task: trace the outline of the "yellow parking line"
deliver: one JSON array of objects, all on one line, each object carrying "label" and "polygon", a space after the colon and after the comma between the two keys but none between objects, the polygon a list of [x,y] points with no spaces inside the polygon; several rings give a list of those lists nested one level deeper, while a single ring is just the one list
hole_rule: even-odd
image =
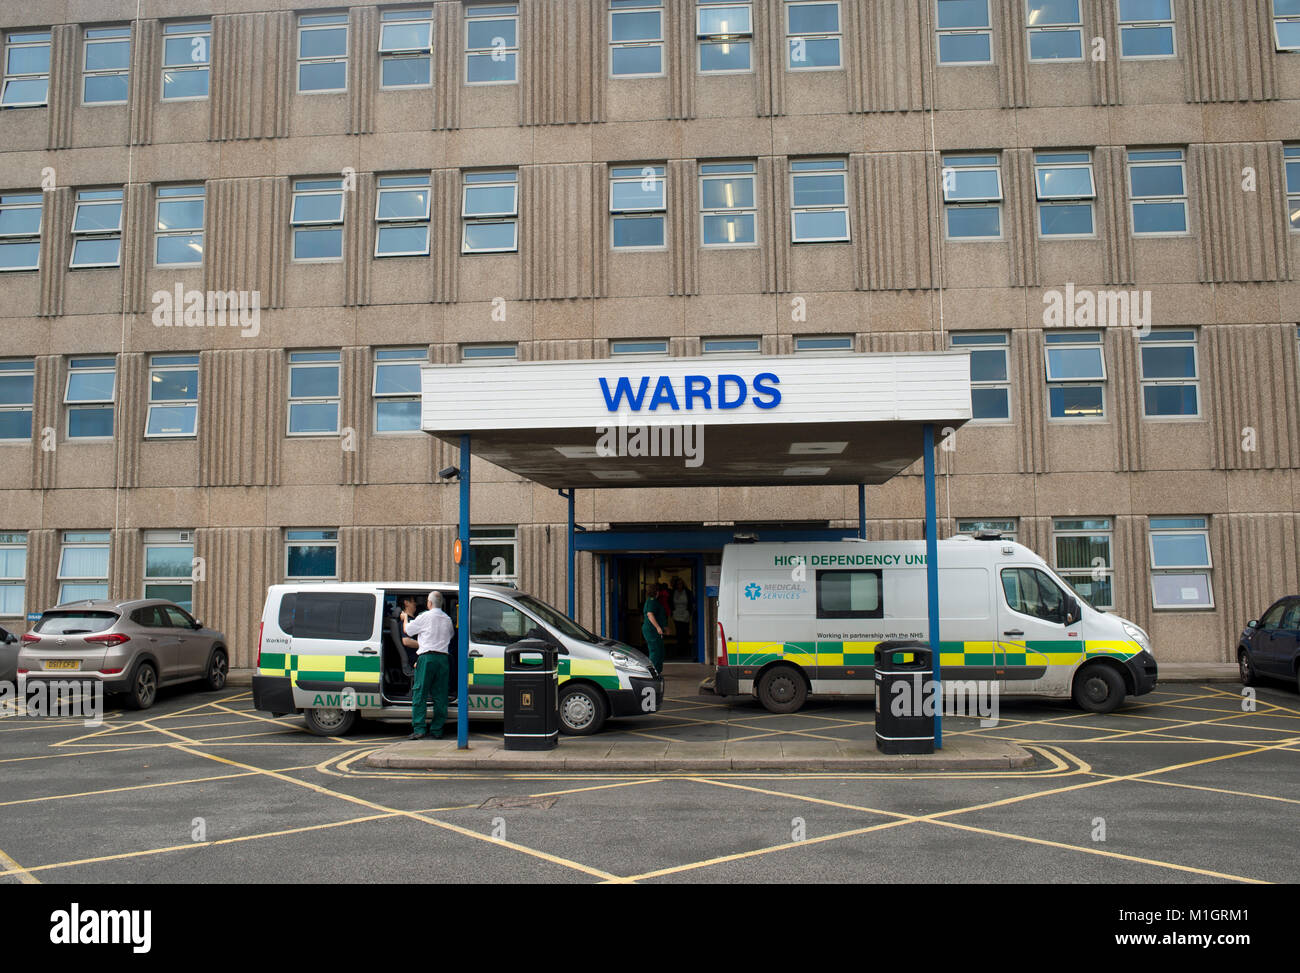
[{"label": "yellow parking line", "polygon": [[16,861],[0,849],[0,866],[6,867],[5,871],[0,873],[0,875],[17,874],[22,884],[41,884],[39,880],[31,874],[30,870],[24,868]]},{"label": "yellow parking line", "polygon": [[[141,790],[196,784],[252,776],[251,772],[246,772],[175,781],[168,781],[80,792],[53,795],[0,802],[0,807],[4,807],[101,795]],[[302,765],[282,769],[282,772],[297,770],[311,769],[311,765]]]},{"label": "yellow parking line", "polygon": [[1204,785],[1194,785],[1180,782],[1159,780],[1145,778],[1137,782],[1173,787],[1205,791],[1215,793],[1295,804],[1300,804],[1300,799],[1296,799],[1264,794],[1212,787]]}]

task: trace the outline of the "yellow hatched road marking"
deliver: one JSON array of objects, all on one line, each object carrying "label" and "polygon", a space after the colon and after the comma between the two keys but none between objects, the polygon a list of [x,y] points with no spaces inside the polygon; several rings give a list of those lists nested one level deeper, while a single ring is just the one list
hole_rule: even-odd
[{"label": "yellow hatched road marking", "polygon": [[0,849],[0,866],[6,867],[6,871],[0,873],[4,875],[16,874],[22,884],[41,884],[39,880],[31,874],[31,870],[24,868],[16,861]]}]

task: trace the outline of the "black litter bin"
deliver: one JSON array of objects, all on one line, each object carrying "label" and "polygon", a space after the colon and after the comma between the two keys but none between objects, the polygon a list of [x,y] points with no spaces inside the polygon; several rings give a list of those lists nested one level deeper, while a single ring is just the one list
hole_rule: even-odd
[{"label": "black litter bin", "polygon": [[887,641],[877,645],[875,652],[875,729],[877,750],[887,754],[928,754],[934,752],[934,709],[942,703],[932,691],[932,650],[928,644],[920,641]]},{"label": "black litter bin", "polygon": [[504,749],[510,750],[539,751],[553,749],[558,745],[559,725],[558,692],[558,646],[540,639],[528,638],[507,646],[504,656]]}]

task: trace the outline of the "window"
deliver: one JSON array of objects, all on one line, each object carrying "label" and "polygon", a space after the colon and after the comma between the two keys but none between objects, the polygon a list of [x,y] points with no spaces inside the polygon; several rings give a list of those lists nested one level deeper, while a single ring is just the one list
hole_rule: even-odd
[{"label": "window", "polygon": [[1054,521],[1055,566],[1058,574],[1084,599],[1096,609],[1113,608],[1113,568],[1110,519],[1090,519],[1059,519]]},{"label": "window", "polygon": [[991,38],[991,25],[988,0],[937,0],[937,43],[939,63],[947,65],[983,64],[992,63]]},{"label": "window", "polygon": [[944,156],[942,162],[947,237],[951,239],[1001,239],[1000,217],[1002,194],[999,159],[996,155],[973,155],[969,156]]},{"label": "window", "polygon": [[818,570],[816,574],[817,618],[844,619],[856,618],[878,619],[883,617],[881,570]]},{"label": "window", "polygon": [[951,333],[951,346],[956,349],[969,349],[972,408],[972,420],[1009,420],[1009,399],[1008,336],[1003,333]]},{"label": "window", "polygon": [[518,179],[516,171],[464,172],[462,216],[463,220],[462,253],[517,252]]},{"label": "window", "polygon": [[40,237],[43,209],[43,195],[39,193],[29,194],[0,194],[0,272],[7,271],[36,270],[39,266]]},{"label": "window", "polygon": [[1027,6],[1026,24],[1028,33],[1029,57],[1031,61],[1055,60],[1060,61],[1078,61],[1083,59],[1083,35],[1079,0],[1026,0]]},{"label": "window", "polygon": [[204,239],[205,187],[201,185],[161,187],[156,190],[155,266],[201,266],[203,259]]},{"label": "window", "polygon": [[958,533],[974,535],[983,532],[998,532],[1003,540],[1015,542],[1018,531],[1018,524],[1016,519],[962,519],[957,522]]},{"label": "window", "polygon": [[755,167],[753,163],[712,163],[700,165],[701,223],[701,241],[703,246],[748,246],[756,244]]},{"label": "window", "polygon": [[512,526],[471,527],[470,550],[470,567],[471,581],[499,583],[513,583],[517,578],[517,528]]},{"label": "window", "polygon": [[0,617],[15,617],[20,618],[24,617],[26,549],[27,537],[26,532],[0,532]]},{"label": "window", "polygon": [[791,172],[791,221],[792,243],[849,241],[850,237],[846,182],[848,164],[843,160],[792,160],[790,164]]},{"label": "window", "polygon": [[1214,608],[1210,579],[1211,559],[1207,517],[1151,517],[1149,523],[1153,608]]},{"label": "window", "polygon": [[193,531],[151,530],[144,532],[144,597],[165,599],[192,613],[192,587],[194,548]]},{"label": "window", "polygon": [[72,439],[112,438],[114,428],[115,359],[111,357],[72,359],[69,363],[64,402],[67,407],[67,438]]},{"label": "window", "polygon": [[1140,359],[1144,417],[1199,417],[1198,377],[1195,330],[1157,329],[1140,338]]},{"label": "window", "polygon": [[1104,403],[1105,367],[1101,332],[1071,331],[1048,332],[1044,335],[1050,418],[1060,419],[1104,418]]},{"label": "window", "polygon": [[[278,620],[281,631],[293,637],[357,642],[374,636],[377,598],[374,594],[300,591],[283,594]],[[291,533],[322,533],[305,531]]]},{"label": "window", "polygon": [[663,53],[662,0],[609,0],[610,74],[617,77],[649,77],[663,74]]},{"label": "window", "polygon": [[472,345],[462,346],[461,355],[463,362],[498,359],[517,359],[517,349],[515,345],[503,344],[494,345]]},{"label": "window", "polygon": [[421,365],[428,362],[427,348],[404,348],[400,349],[378,349],[375,354],[373,389],[376,433],[386,433],[418,431],[421,427]]},{"label": "window", "polygon": [[344,198],[341,179],[301,180],[295,183],[291,220],[293,231],[293,260],[303,262],[337,261],[342,259]]},{"label": "window", "polygon": [[1012,611],[1057,624],[1065,624],[1065,596],[1057,584],[1043,571],[1031,568],[1005,568],[1000,572],[1002,585],[1007,604]]},{"label": "window", "polygon": [[795,336],[794,341],[794,352],[799,353],[822,352],[852,352],[854,347],[854,337],[849,335],[841,336]]},{"label": "window", "polygon": [[347,85],[348,19],[346,14],[300,16],[298,31],[298,93],[345,92]]},{"label": "window", "polygon": [[1121,58],[1166,58],[1175,56],[1173,0],[1118,0],[1118,17],[1120,26]]},{"label": "window", "polygon": [[1291,51],[1300,50],[1300,0],[1273,0],[1274,35],[1277,51]]},{"label": "window", "polygon": [[666,201],[665,184],[665,168],[662,164],[645,166],[615,167],[610,169],[611,246],[616,249],[659,249],[665,246]]},{"label": "window", "polygon": [[1293,232],[1300,231],[1300,145],[1289,145],[1284,148],[1284,157],[1288,213],[1290,227]]},{"label": "window", "polygon": [[[337,564],[338,530],[286,530],[286,562],[285,575],[287,580],[306,579],[337,579]],[[345,596],[329,595],[323,597],[338,600]],[[298,604],[299,620],[304,605]],[[373,596],[366,596],[374,606]],[[371,631],[372,625],[366,628],[366,635]],[[304,596],[300,593],[298,601],[301,602]]]},{"label": "window", "polygon": [[[520,640],[536,625],[528,615],[508,603],[485,597],[473,597],[471,604],[471,640],[477,643],[506,646]],[[483,678],[476,674],[476,679]]]},{"label": "window", "polygon": [[610,343],[610,356],[633,355],[649,355],[666,356],[669,352],[668,340],[615,340]]},{"label": "window", "polygon": [[83,104],[125,104],[128,100],[131,33],[130,27],[86,28],[84,46],[83,75]]},{"label": "window", "polygon": [[840,6],[838,2],[810,2],[799,0],[786,4],[787,49],[787,64],[790,70],[827,70],[841,67],[841,41]]},{"label": "window", "polygon": [[164,24],[162,83],[162,100],[194,100],[207,98],[209,93],[209,78],[211,22]]},{"label": "window", "polygon": [[48,105],[51,36],[49,31],[13,32],[7,35],[4,47],[3,86],[0,90],[0,108],[31,107]]},{"label": "window", "polygon": [[336,435],[339,431],[340,353],[327,351],[300,351],[290,353],[289,412],[289,435]]},{"label": "window", "polygon": [[465,6],[466,46],[465,84],[504,84],[517,82],[518,36],[518,8],[516,4]]},{"label": "window", "polygon": [[120,255],[123,190],[81,190],[77,192],[72,234],[74,239],[70,267],[75,268],[119,267]]},{"label": "window", "polygon": [[393,9],[381,13],[379,52],[381,59],[381,88],[388,89],[431,87],[431,60],[433,24],[432,9]]},{"label": "window", "polygon": [[196,436],[198,397],[199,355],[154,355],[150,363],[149,399],[145,434],[146,438],[192,438]]},{"label": "window", "polygon": [[33,434],[34,381],[35,372],[33,359],[0,360],[0,441],[11,441],[30,442]]},{"label": "window", "polygon": [[747,337],[745,338],[705,338],[702,342],[702,354],[758,354],[760,350],[760,339],[756,337]]},{"label": "window", "polygon": [[748,72],[751,67],[752,20],[750,3],[719,3],[714,0],[699,0],[697,10],[697,35],[699,42],[699,71],[709,73]]},{"label": "window", "polygon": [[1134,235],[1160,235],[1187,233],[1187,195],[1185,187],[1185,166],[1183,150],[1155,150],[1151,151],[1129,151],[1128,156],[1130,202]]},{"label": "window", "polygon": [[1042,152],[1035,155],[1036,179],[1040,235],[1044,237],[1091,237],[1094,231],[1093,202],[1096,196],[1090,154],[1086,152],[1076,153],[1052,153]]},{"label": "window", "polygon": [[58,600],[60,604],[89,599],[103,599],[108,597],[110,531],[68,531],[63,534],[63,538],[58,573],[60,583]]},{"label": "window", "polygon": [[385,176],[378,179],[376,214],[377,228],[375,250],[375,257],[391,256],[427,255],[429,250],[430,206],[430,176]]}]

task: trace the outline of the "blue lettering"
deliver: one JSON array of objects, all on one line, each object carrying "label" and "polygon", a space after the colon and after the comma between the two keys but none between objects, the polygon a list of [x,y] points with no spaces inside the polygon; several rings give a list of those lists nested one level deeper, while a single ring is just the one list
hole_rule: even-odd
[{"label": "blue lettering", "polygon": [[662,402],[667,402],[673,410],[678,410],[679,407],[675,392],[669,378],[662,375],[659,379],[649,405],[650,410],[656,410]]},{"label": "blue lettering", "polygon": [[[762,409],[770,409],[776,407],[781,402],[781,392],[773,386],[779,385],[780,380],[778,376],[773,373],[761,373],[754,378],[753,383],[754,396],[753,401],[755,406]],[[760,392],[771,397],[766,400],[761,400],[759,396]]]},{"label": "blue lettering", "polygon": [[617,412],[622,399],[626,397],[632,410],[640,411],[649,383],[649,376],[643,376],[640,381],[639,389],[635,395],[632,391],[630,380],[626,377],[621,377],[617,380],[614,394],[611,398],[610,390],[606,378],[600,376],[599,380],[607,405],[608,411]]},{"label": "blue lettering", "polygon": [[693,409],[693,401],[697,398],[703,399],[703,408],[707,410],[712,408],[710,391],[711,383],[709,377],[697,375],[686,375],[685,380],[685,408],[689,410]]},{"label": "blue lettering", "polygon": [[[733,374],[718,375],[718,408],[723,409],[732,409],[737,408],[745,402],[747,394],[747,385],[741,376]],[[735,386],[739,392],[739,397],[734,400],[728,400],[726,390],[729,384]]]}]

